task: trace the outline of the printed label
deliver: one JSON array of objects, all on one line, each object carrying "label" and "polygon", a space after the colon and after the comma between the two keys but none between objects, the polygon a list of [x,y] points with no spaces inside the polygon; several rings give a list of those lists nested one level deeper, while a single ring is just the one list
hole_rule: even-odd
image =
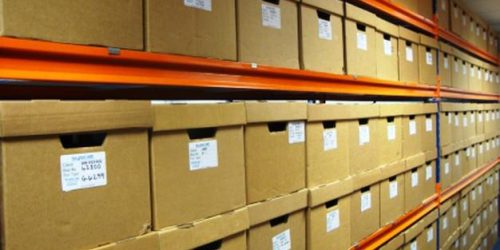
[{"label": "printed label", "polygon": [[460,157],[457,153],[455,156],[455,165],[458,166],[460,165]]},{"label": "printed label", "polygon": [[332,40],[333,39],[332,32],[332,26],[330,21],[319,18],[318,19],[318,35],[320,39],[328,40]]},{"label": "printed label", "polygon": [[82,189],[92,188],[107,185],[106,158],[105,152],[97,152],[93,153],[87,153],[64,155],[60,156],[61,184],[63,192],[67,192]]},{"label": "printed label", "polygon": [[428,243],[432,241],[434,238],[434,232],[433,227],[430,227],[427,231],[427,241]]},{"label": "printed label", "polygon": [[490,149],[490,145],[487,141],[486,146],[486,151],[489,151]]},{"label": "printed label", "polygon": [[481,32],[480,28],[478,27],[476,27],[476,36],[480,36]]},{"label": "printed label", "polygon": [[432,165],[428,165],[426,168],[426,181],[430,180],[431,179],[433,174],[433,170]]},{"label": "printed label", "polygon": [[472,190],[471,193],[472,200],[476,200],[476,191],[474,190]]},{"label": "printed label", "polygon": [[410,120],[409,123],[409,134],[412,135],[416,134],[417,133],[416,122],[415,120]]},{"label": "printed label", "polygon": [[455,72],[457,72],[458,74],[459,70],[459,66],[457,62],[454,63],[454,68]]},{"label": "printed label", "polygon": [[289,144],[301,143],[305,141],[305,123],[303,122],[289,122],[288,125],[289,140]]},{"label": "printed label", "polygon": [[468,126],[468,120],[466,115],[464,115],[463,118],[463,126],[466,127]]},{"label": "printed label", "polygon": [[483,115],[484,114],[480,113],[478,115],[478,122],[483,122]]},{"label": "printed label", "polygon": [[369,191],[367,192],[363,192],[361,195],[361,212],[363,212],[371,208],[371,192]]},{"label": "printed label", "polygon": [[358,49],[367,51],[368,49],[367,40],[367,36],[365,32],[357,30],[357,47]]},{"label": "printed label", "polygon": [[448,228],[448,219],[449,218],[445,217],[443,219],[443,228],[444,230]]},{"label": "printed label", "polygon": [[462,67],[462,71],[463,75],[467,75],[467,68],[465,64],[463,64]]},{"label": "printed label", "polygon": [[444,58],[444,68],[447,69],[449,68],[449,59],[448,58]]},{"label": "printed label", "polygon": [[464,236],[462,238],[462,245],[463,247],[467,246],[467,238],[468,237]]},{"label": "printed label", "polygon": [[483,212],[483,220],[486,220],[487,218],[487,212],[485,209]]},{"label": "printed label", "polygon": [[[478,79],[481,80],[482,80],[482,74],[481,70],[478,70]],[[472,74],[472,76],[473,76],[473,75]]]},{"label": "printed label", "polygon": [[476,148],[472,148],[471,154],[473,159],[474,158],[476,157]]},{"label": "printed label", "polygon": [[406,46],[405,55],[406,53],[406,60],[410,62],[413,62],[413,50],[411,46]]},{"label": "printed label", "polygon": [[417,241],[414,241],[410,243],[410,249],[413,250],[418,250]]},{"label": "printed label", "polygon": [[419,179],[418,178],[418,172],[413,172],[415,173],[411,173],[411,184],[412,188],[418,186]]},{"label": "printed label", "polygon": [[388,56],[392,56],[392,43],[390,39],[388,40],[384,39],[383,41],[384,49],[384,54]]},{"label": "printed label", "polygon": [[445,165],[445,174],[448,174],[450,170],[450,167],[448,162],[446,162]]},{"label": "printed label", "polygon": [[464,200],[462,203],[463,212],[464,211],[466,211],[468,206],[467,203],[468,202]]},{"label": "printed label", "polygon": [[482,154],[483,154],[483,145],[482,143],[479,147],[479,153]]},{"label": "printed label", "polygon": [[206,140],[208,141],[194,142],[189,143],[189,161],[190,171],[194,171],[209,168],[213,168],[218,167],[218,146],[216,140]]},{"label": "printed label", "polygon": [[273,237],[272,240],[273,250],[290,250],[291,248],[291,244],[290,229],[288,229]]},{"label": "printed label", "polygon": [[470,76],[473,77],[475,76],[475,70],[472,66],[470,69]]},{"label": "printed label", "polygon": [[392,199],[398,196],[398,185],[397,180],[396,180],[389,182],[389,195],[390,199]]},{"label": "printed label", "polygon": [[426,64],[428,65],[432,65],[433,63],[433,57],[432,52],[426,52]]},{"label": "printed label", "polygon": [[456,218],[458,214],[457,208],[455,205],[452,209],[452,217],[455,218]]},{"label": "printed label", "polygon": [[262,3],[261,11],[262,13],[262,26],[277,29],[281,29],[281,11],[279,7],[277,6],[265,3]]},{"label": "printed label", "polygon": [[397,139],[396,138],[396,127],[394,123],[388,123],[387,128],[387,137],[389,141]]},{"label": "printed label", "polygon": [[473,235],[475,230],[474,231],[474,226],[475,225],[471,224],[470,228],[469,232],[470,230],[470,235],[472,236]]},{"label": "printed label", "polygon": [[212,0],[184,0],[184,5],[186,6],[195,8],[207,11],[212,11]]},{"label": "printed label", "polygon": [[459,127],[460,123],[459,122],[459,115],[457,115],[459,114],[455,115],[455,126],[458,127]]},{"label": "printed label", "polygon": [[432,118],[426,118],[426,132],[429,132],[433,130],[433,122]]},{"label": "printed label", "polygon": [[478,188],[478,192],[480,196],[482,193],[482,187],[481,184]]},{"label": "printed label", "polygon": [[448,115],[448,124],[452,124],[452,115],[450,112]]},{"label": "printed label", "polygon": [[493,206],[491,203],[489,206],[489,211],[492,212],[493,212]]},{"label": "printed label", "polygon": [[485,120],[487,121],[491,120],[488,118],[490,117],[488,113],[485,113]]},{"label": "printed label", "polygon": [[470,116],[470,121],[471,123],[475,123],[475,117],[474,113],[471,113]]},{"label": "printed label", "polygon": [[[489,76],[490,78],[489,72],[486,72],[485,75],[485,81],[489,81]],[[478,75],[479,79],[482,79],[479,77]]]},{"label": "printed label", "polygon": [[340,227],[340,221],[339,210],[337,209],[334,210],[326,214],[326,222],[327,220],[326,227],[327,227],[326,230],[327,233],[332,231]]},{"label": "printed label", "polygon": [[324,151],[327,151],[332,150],[337,148],[337,136],[336,129],[328,129],[323,131],[323,137]]},{"label": "printed label", "polygon": [[370,142],[370,133],[369,126],[367,125],[360,125],[359,128],[359,143],[361,146]]},{"label": "printed label", "polygon": [[466,151],[466,157],[470,157],[471,153],[471,148],[467,148]]}]

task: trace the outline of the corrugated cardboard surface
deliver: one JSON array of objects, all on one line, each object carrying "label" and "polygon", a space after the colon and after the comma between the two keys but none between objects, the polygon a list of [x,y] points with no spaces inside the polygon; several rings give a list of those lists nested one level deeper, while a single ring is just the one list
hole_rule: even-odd
[{"label": "corrugated cardboard surface", "polygon": [[[426,125],[422,123],[422,119],[418,119],[418,116],[414,116],[412,117],[408,116],[404,116],[402,124],[403,130],[403,157],[408,157],[413,156],[422,152],[422,151],[422,127]],[[413,129],[413,123],[416,127],[413,134],[410,134],[410,125]]]},{"label": "corrugated cardboard surface", "polygon": [[160,248],[158,235],[155,231],[154,233],[150,233],[114,243],[109,244],[104,246],[93,249],[94,250],[135,250],[139,249],[144,250],[159,250]]},{"label": "corrugated cardboard surface", "polygon": [[[32,249],[34,245],[39,249],[87,249],[141,235],[151,228],[151,211],[147,130],[143,129],[127,129],[118,131],[106,131],[106,138],[101,146],[71,148],[63,149],[59,135],[16,138],[5,138],[2,142],[2,201],[3,244],[6,249]],[[103,186],[66,192],[62,190],[60,161],[62,155],[88,153],[105,152],[107,184]],[[68,131],[78,126],[71,123],[69,118],[67,128],[61,126],[60,130]],[[26,107],[25,114],[45,106],[40,105],[32,110]],[[40,131],[51,130],[40,123]],[[69,111],[72,105],[67,105],[65,110]],[[127,119],[134,120],[132,115]],[[103,123],[96,122],[98,127]],[[58,117],[54,112],[54,117]]]},{"label": "corrugated cardboard surface", "polygon": [[351,4],[347,3],[346,6],[346,14],[345,12],[346,17],[355,21],[358,22],[365,24],[369,26],[375,27],[377,23],[377,19],[376,15],[368,11],[355,6]]},{"label": "corrugated cardboard surface", "polygon": [[[239,61],[291,68],[299,68],[298,22],[297,3],[290,0],[285,0],[279,1],[279,6],[273,4],[262,0],[237,0],[238,45],[238,49]],[[261,9],[263,4],[280,8],[281,18],[281,28],[277,29],[263,26],[262,24]]]},{"label": "corrugated cardboard surface", "polygon": [[147,128],[152,126],[151,114],[149,102],[141,101],[6,101],[0,103],[0,137],[24,136],[90,132],[104,130],[110,130],[128,128]]},{"label": "corrugated cardboard surface", "polygon": [[2,0],[0,29],[0,35],[57,42],[122,48],[143,50],[143,2],[139,0],[76,0],[72,1],[58,0],[37,1],[29,0]]},{"label": "corrugated cardboard surface", "polygon": [[342,180],[331,183],[317,187],[309,188],[309,192],[308,201],[309,207],[315,207],[319,205],[323,204],[333,199],[337,199],[338,198],[346,195],[352,193],[353,189],[352,183],[353,179],[352,178],[348,178]]},{"label": "corrugated cardboard surface", "polygon": [[320,121],[343,120],[351,120],[365,118],[371,118],[379,116],[379,104],[356,104],[352,105],[334,104],[311,104],[307,106],[308,117],[308,121]]},{"label": "corrugated cardboard surface", "polygon": [[[380,141],[379,124],[378,119],[372,118],[367,120],[367,124],[360,124],[361,120],[349,121],[349,162],[351,170],[351,175],[358,175],[365,171],[369,171],[376,168],[380,166],[379,154],[377,150]],[[360,144],[361,139],[360,138],[364,136],[361,132],[363,127],[367,126],[369,130],[369,141],[363,144]],[[358,156],[363,155],[363,158]]]},{"label": "corrugated cardboard surface", "polygon": [[[420,130],[421,128],[422,142],[422,149],[424,153],[435,154],[437,141],[436,136],[437,125],[435,113],[429,113],[425,115],[423,115],[418,117],[419,120],[421,120],[420,124],[424,125],[419,128]],[[430,121],[429,123],[427,122]],[[431,126],[426,126],[429,125]]]},{"label": "corrugated cardboard surface", "polygon": [[[437,47],[437,43],[433,44],[435,47],[428,47],[430,43],[424,42],[428,39],[422,39],[421,35],[421,43],[418,48],[419,60],[419,83],[429,85],[436,85],[436,78],[437,74],[436,70],[437,58],[437,51],[435,48]],[[432,57],[431,63],[429,65],[428,62],[427,53],[429,53]]]},{"label": "corrugated cardboard surface", "polygon": [[[404,206],[405,194],[404,190],[405,186],[405,179],[403,174],[399,174],[401,175],[394,176],[394,179],[386,179],[380,183],[380,220],[381,226],[388,224],[392,222],[399,217],[404,214]],[[391,183],[397,183],[397,192],[394,197],[390,197],[391,191]]]},{"label": "corrugated cardboard surface", "polygon": [[307,117],[307,104],[302,102],[285,102],[281,103],[271,102],[245,102],[246,114],[248,123],[260,123],[280,121],[284,121],[305,120]]},{"label": "corrugated cardboard surface", "polygon": [[[399,31],[397,26],[381,19],[382,18],[377,18],[376,48],[377,64],[377,77],[383,79],[398,81],[398,71],[399,73],[398,64],[398,43]],[[388,40],[391,44],[391,54],[386,53],[386,49],[384,45],[386,37],[390,39]],[[389,38],[384,36],[389,35]]]},{"label": "corrugated cardboard surface", "polygon": [[285,195],[272,199],[257,203],[252,204],[248,206],[249,214],[250,225],[254,226],[282,215],[294,212],[302,209],[307,206],[307,201],[308,191],[304,189],[297,192],[290,194]]},{"label": "corrugated cardboard surface", "polygon": [[[394,117],[390,118],[379,118],[379,130],[381,130],[380,140],[378,149],[379,149],[380,164],[387,164],[392,163],[401,159],[402,157],[402,142],[403,138],[402,119],[401,117]],[[395,138],[391,137],[389,133],[394,127],[395,131]]]},{"label": "corrugated cardboard surface", "polygon": [[334,13],[338,15],[343,16],[344,14],[343,6],[343,2],[339,0],[301,0],[301,3],[316,7],[320,9],[325,10],[329,12]]},{"label": "corrugated cardboard surface", "polygon": [[283,233],[289,229],[291,250],[301,250],[306,248],[306,221],[305,210],[301,210],[289,214],[284,223],[282,223],[272,226],[270,222],[263,223],[259,225],[250,228],[248,232],[248,250],[262,250],[273,249],[273,238],[279,234]]},{"label": "corrugated cardboard surface", "polygon": [[[418,41],[418,35],[415,33],[404,28],[400,27],[399,29],[400,33],[399,46],[398,44],[399,62],[399,81],[403,82],[412,83],[418,83],[419,79],[419,70]],[[408,47],[411,47],[412,53],[412,61],[407,60],[406,47],[407,49],[407,41],[411,43]]]},{"label": "corrugated cardboard surface", "polygon": [[[246,207],[232,212],[220,215],[204,220],[199,221],[179,227],[172,227],[158,232],[160,241],[160,249],[190,249],[205,245],[206,244],[235,235],[248,229],[249,225],[248,214]],[[227,248],[230,249],[239,249],[237,248]]]},{"label": "corrugated cardboard surface", "polygon": [[[410,170],[405,173],[405,182],[404,180],[405,187],[404,189],[405,193],[404,198],[405,196],[405,211],[407,212],[415,208],[422,203],[423,200],[429,197],[424,197],[424,189],[425,171],[424,167],[419,166]],[[413,182],[412,181],[415,173],[417,181],[415,186],[412,186]]]},{"label": "corrugated cardboard surface", "polygon": [[[445,189],[446,188],[450,186],[452,181],[452,159],[451,155],[446,155],[448,156],[441,157],[440,176],[441,184],[441,188]],[[446,172],[446,166],[448,163],[448,172]]]},{"label": "corrugated cardboard surface", "polygon": [[236,11],[235,0],[212,1],[210,11],[207,10],[186,6],[182,1],[146,0],[146,44],[148,52],[149,51],[217,58],[231,60],[237,60],[236,17],[235,19]]},{"label": "corrugated cardboard surface", "polygon": [[361,189],[351,194],[351,246],[358,242],[362,239],[374,232],[380,227],[380,188],[379,184],[375,184],[371,186],[368,192],[372,193],[371,194],[371,208],[368,209],[362,212],[361,209],[361,198],[362,194]]}]

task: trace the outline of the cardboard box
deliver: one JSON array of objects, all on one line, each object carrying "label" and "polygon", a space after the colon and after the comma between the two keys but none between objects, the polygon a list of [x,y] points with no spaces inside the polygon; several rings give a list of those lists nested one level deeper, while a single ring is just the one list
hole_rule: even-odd
[{"label": "cardboard box", "polygon": [[419,57],[418,61],[419,63],[419,83],[427,85],[436,85],[436,79],[437,71],[436,73],[437,55],[437,51],[438,45],[437,41],[433,38],[425,35],[420,34],[419,37],[418,53]]},{"label": "cardboard box", "polygon": [[381,132],[380,140],[378,149],[379,151],[380,163],[383,165],[392,163],[402,159],[403,149],[403,118],[404,110],[403,106],[395,104],[380,104],[380,110],[379,129]]},{"label": "cardboard box", "polygon": [[442,146],[446,146],[451,144],[452,142],[452,130],[454,126],[453,127],[452,118],[453,114],[452,112],[441,109],[440,118],[440,141]]},{"label": "cardboard box", "polygon": [[147,127],[151,127],[151,114],[148,102],[117,101],[21,101],[0,103],[0,111],[2,163],[1,216],[2,246],[8,249],[30,249],[35,245],[41,249],[61,249],[70,246],[75,249],[91,248],[133,237],[147,232],[151,223],[151,217]]},{"label": "cardboard box", "polygon": [[469,64],[466,60],[466,55],[462,52],[455,48],[453,48],[454,59],[453,63],[452,78],[452,87],[455,88],[464,90],[468,90],[469,88]]},{"label": "cardboard box", "polygon": [[399,25],[399,34],[400,36],[398,49],[399,57],[399,81],[414,84],[419,82],[419,57],[418,52],[419,36],[417,33],[403,27]]},{"label": "cardboard box", "polygon": [[344,179],[350,175],[349,160],[349,121],[343,119],[351,117],[350,106],[346,105],[309,105],[308,108],[307,138],[306,142],[307,160],[307,187],[313,187]]},{"label": "cardboard box", "polygon": [[236,11],[235,0],[211,1],[210,3],[203,1],[175,1],[147,0],[146,5],[146,45],[148,51],[206,57],[237,61],[236,16]]},{"label": "cardboard box", "polygon": [[450,5],[449,0],[438,0],[437,3],[437,8],[438,22],[439,26],[446,30],[450,30],[450,13],[451,9]]},{"label": "cardboard box", "polygon": [[436,159],[430,161],[426,161],[424,167],[424,174],[425,178],[424,180],[423,195],[424,199],[426,199],[432,196],[436,191],[436,186],[435,188],[436,180],[436,175],[435,177],[436,171]]},{"label": "cardboard box", "polygon": [[452,166],[453,156],[454,155],[450,154],[448,155],[442,156],[441,160],[440,175],[441,187],[442,189],[446,189],[448,187],[452,184],[452,174],[453,176],[452,170],[453,172]]},{"label": "cardboard box", "polygon": [[139,0],[130,0],[124,1],[118,0],[102,1],[98,0],[82,1],[75,1],[53,0],[49,2],[42,2],[27,0],[19,0],[13,1],[3,0],[0,2],[2,21],[0,25],[0,36],[6,36],[74,44],[95,45],[140,50],[144,49],[143,38],[143,2]]},{"label": "cardboard box", "polygon": [[242,207],[246,204],[245,187],[244,137],[243,127],[246,122],[244,103],[233,104],[181,104],[153,105],[154,115],[154,125],[150,142],[151,150],[154,226],[155,230],[170,226],[188,223],[195,220],[206,218]]},{"label": "cardboard box", "polygon": [[457,0],[451,0],[450,3],[451,12],[450,15],[450,25],[451,31],[460,36],[462,36],[462,16],[461,18],[462,10],[462,6],[459,5]]},{"label": "cardboard box", "polygon": [[299,190],[305,187],[306,176],[305,155],[305,120],[307,116],[307,104],[298,102],[275,103],[257,102],[246,102],[246,107],[248,124],[245,129],[245,151],[246,165],[247,199],[248,204],[267,199]]},{"label": "cardboard box", "polygon": [[437,109],[437,105],[433,103],[429,103],[427,104],[423,104],[423,114],[417,117],[417,124],[422,125],[416,129],[422,129],[420,133],[422,137],[421,141],[422,143],[422,150],[426,155],[427,160],[435,159],[437,153],[436,144],[437,146],[436,131],[437,127],[436,119]]},{"label": "cardboard box", "polygon": [[422,203],[425,198],[424,195],[425,172],[425,168],[423,165],[425,161],[423,155],[408,158],[406,162],[406,167],[407,171],[405,174],[405,186],[404,190],[405,194],[405,213],[415,208]]},{"label": "cardboard box", "polygon": [[452,177],[451,179],[452,183],[455,183],[462,179],[463,173],[463,157],[461,151],[459,150],[450,154],[451,160],[450,164],[452,168]]},{"label": "cardboard box", "polygon": [[[446,87],[451,87],[452,85],[452,62],[454,61],[454,57],[452,53],[452,50],[450,45],[442,42],[439,42],[439,74],[441,81],[441,86]],[[449,0],[440,0],[440,2],[444,2]]]},{"label": "cardboard box", "polygon": [[460,214],[459,225],[465,224],[464,223],[468,220],[469,216],[469,208],[470,210],[469,196],[470,190],[469,190],[466,189],[461,191],[460,196],[459,205],[460,203],[459,216]]},{"label": "cardboard box", "polygon": [[437,232],[438,230],[436,221],[435,221],[430,224],[426,226],[422,233],[424,238],[423,242],[424,240],[423,247],[420,249],[433,249],[436,247],[437,243]]},{"label": "cardboard box", "polygon": [[398,81],[399,78],[398,73],[399,72],[398,65],[398,43],[399,33],[398,26],[391,23],[380,18],[377,18],[376,30],[376,39],[377,73],[377,78],[395,81]]},{"label": "cardboard box", "polygon": [[164,229],[158,232],[160,243],[160,250],[175,249],[210,249],[214,248],[227,250],[234,249],[244,249],[246,246],[246,240],[245,231],[249,226],[249,216],[247,208],[243,208],[234,211],[180,226],[175,226]]},{"label": "cardboard box", "polygon": [[152,250],[160,250],[158,234],[154,232],[124,240],[118,242],[112,243],[99,247],[92,249],[95,250],[133,250],[137,249]]},{"label": "cardboard box", "polygon": [[476,213],[477,213],[482,203],[482,202],[480,199],[479,190],[478,192],[479,187],[475,186],[470,190],[469,199],[469,203],[470,207],[469,212],[469,216],[471,217]]},{"label": "cardboard box", "polygon": [[459,200],[459,196],[454,196],[449,200],[442,204],[440,208],[441,213],[440,216],[440,238],[443,243],[448,241],[459,228],[460,223],[459,225],[460,219],[458,205]]},{"label": "cardboard box", "polygon": [[403,132],[403,159],[423,152],[422,136],[421,134],[423,130],[423,119],[418,119],[418,116],[422,114],[423,110],[422,104],[405,104],[407,105],[402,105],[404,110],[404,114],[402,122]]},{"label": "cardboard box", "polygon": [[318,8],[307,5],[300,5],[300,38],[301,54],[300,58],[301,68],[304,69],[339,74],[344,74],[344,64],[343,31],[342,18],[344,14],[342,2],[338,0],[331,1],[317,0],[325,9]]},{"label": "cardboard box", "polygon": [[[393,222],[402,215],[404,214],[405,210],[405,175],[401,173],[390,178],[385,180],[380,183],[380,225],[383,226]],[[403,169],[404,171],[404,165],[402,165]]]},{"label": "cardboard box", "polygon": [[378,183],[365,187],[352,193],[351,198],[351,245],[354,245],[362,239],[376,231],[380,226],[380,185]]},{"label": "cardboard box", "polygon": [[346,42],[346,50],[347,74],[351,75],[373,77],[377,77],[376,56],[376,35],[375,26],[378,18],[372,13],[359,8],[347,3],[346,4],[345,36]]},{"label": "cardboard box", "polygon": [[283,0],[276,4],[272,1],[260,0],[237,0],[237,19],[238,49],[239,61],[282,67],[293,68],[299,68],[298,19],[297,2],[290,0]]}]

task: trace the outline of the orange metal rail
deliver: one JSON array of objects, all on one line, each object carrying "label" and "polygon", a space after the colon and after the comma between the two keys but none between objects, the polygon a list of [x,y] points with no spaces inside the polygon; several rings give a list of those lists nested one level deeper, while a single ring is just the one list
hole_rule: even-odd
[{"label": "orange metal rail", "polygon": [[360,242],[357,246],[354,246],[350,249],[377,249],[421,219],[431,211],[439,207],[439,205],[447,200],[475,181],[498,164],[500,164],[500,157],[497,160],[481,168],[477,169],[461,179],[459,182],[446,189],[441,193],[437,193],[430,197],[419,206],[413,210],[397,219],[396,221],[380,229]]},{"label": "orange metal rail", "polygon": [[462,49],[466,50],[470,53],[480,58],[496,65],[500,64],[499,63],[499,58],[493,55],[488,52],[477,47],[471,43],[458,36],[455,34],[440,27],[439,28],[439,32],[438,30],[439,37],[449,42]]}]

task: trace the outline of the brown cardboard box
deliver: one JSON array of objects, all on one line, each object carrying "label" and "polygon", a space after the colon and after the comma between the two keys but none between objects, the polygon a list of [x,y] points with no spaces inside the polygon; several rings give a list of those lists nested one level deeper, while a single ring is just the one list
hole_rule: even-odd
[{"label": "brown cardboard box", "polygon": [[406,105],[402,105],[404,110],[404,114],[402,123],[403,131],[403,156],[404,158],[416,155],[423,151],[422,146],[422,137],[421,133],[424,129],[421,127],[426,125],[422,123],[424,119],[418,119],[418,116],[422,114],[423,110],[422,104],[408,104]]},{"label": "brown cardboard box", "polygon": [[379,145],[378,149],[379,151],[380,162],[382,165],[389,164],[402,159],[403,143],[403,130],[402,125],[404,110],[403,106],[395,104],[381,104],[380,109],[379,130],[382,131],[381,133]]},{"label": "brown cardboard box", "polygon": [[459,225],[461,225],[467,221],[469,217],[469,211],[470,207],[469,200],[469,196],[470,190],[467,189],[463,189],[460,194],[459,207],[459,213],[460,217],[459,221]]},{"label": "brown cardboard box", "polygon": [[175,226],[164,229],[158,232],[161,250],[174,249],[206,249],[210,247],[217,247],[217,249],[231,250],[242,249],[246,249],[246,242],[245,231],[249,226],[249,220],[248,211],[245,207],[234,211],[180,226]]},{"label": "brown cardboard box", "polygon": [[434,160],[426,160],[424,167],[424,174],[425,178],[424,179],[423,198],[426,199],[430,197],[435,193],[436,189],[435,185],[436,183],[435,172],[436,174],[436,159],[432,159]]},{"label": "brown cardboard box", "polygon": [[121,241],[113,243],[108,244],[94,249],[92,250],[134,250],[138,249],[151,250],[160,250],[158,234],[155,231],[154,233],[150,233]]},{"label": "brown cardboard box", "polygon": [[449,0],[438,0],[437,3],[437,13],[439,20],[439,26],[446,30],[450,30],[450,5]]},{"label": "brown cardboard box", "polygon": [[450,164],[452,168],[452,183],[456,183],[457,182],[462,178],[463,174],[463,156],[461,152],[461,150],[459,150],[454,152],[449,156],[451,157]]},{"label": "brown cardboard box", "polygon": [[248,124],[245,129],[245,147],[246,169],[247,191],[247,200],[248,204],[267,199],[299,190],[305,187],[306,175],[305,158],[305,120],[307,116],[307,104],[296,102],[277,103],[255,102],[246,102],[246,107]]},{"label": "brown cardboard box", "polygon": [[[342,17],[344,16],[342,2],[338,0],[331,1],[317,0],[319,4],[318,8],[307,5],[300,5],[300,41],[301,51],[300,61],[302,69],[326,72],[338,74],[344,74],[344,58]],[[326,9],[321,9],[320,5],[326,7]]]},{"label": "brown cardboard box", "polygon": [[458,208],[459,196],[455,196],[441,205],[440,210],[441,211],[440,218],[440,236],[443,243],[448,241],[459,228],[459,223],[460,221]]},{"label": "brown cardboard box", "polygon": [[419,221],[409,228],[404,232],[405,238],[405,245],[404,249],[407,250],[421,249],[422,247],[425,243],[425,236],[423,232],[424,226],[425,223],[423,221]]},{"label": "brown cardboard box", "polygon": [[106,1],[94,0],[86,1],[82,0],[76,1],[52,0],[42,2],[29,0],[19,0],[13,1],[3,0],[0,2],[2,21],[0,25],[0,36],[7,36],[66,43],[104,46],[140,50],[144,49],[143,40],[143,2],[139,0],[110,0]]},{"label": "brown cardboard box", "polygon": [[479,190],[478,192],[479,187],[475,186],[470,190],[469,199],[469,203],[470,207],[469,212],[469,216],[471,217],[476,213],[477,213],[480,207],[482,202],[480,199]]},{"label": "brown cardboard box", "polygon": [[[380,182],[380,225],[383,226],[392,222],[399,217],[404,214],[405,203],[405,176],[403,172],[405,168],[404,162],[401,162],[394,172],[393,176]],[[391,171],[389,170],[385,169],[382,171]]]},{"label": "brown cardboard box", "polygon": [[154,226],[155,230],[170,226],[188,223],[195,220],[206,218],[242,207],[246,204],[243,127],[246,122],[245,107],[241,102],[232,104],[195,104],[153,105],[154,115],[154,125],[150,142],[151,150]]},{"label": "brown cardboard box", "polygon": [[461,37],[465,39],[467,41],[469,41],[470,33],[470,17],[465,7],[463,7],[459,16],[460,16],[461,22]]},{"label": "brown cardboard box", "polygon": [[441,188],[444,189],[448,187],[452,184],[452,175],[453,175],[452,171],[453,171],[452,167],[453,155],[449,154],[450,155],[446,155],[442,156],[441,161],[440,174]]},{"label": "brown cardboard box", "polygon": [[398,49],[399,57],[399,80],[402,82],[410,83],[414,84],[419,82],[419,61],[418,48],[419,38],[418,34],[408,29],[399,26],[399,34],[400,36]]},{"label": "brown cardboard box", "polygon": [[2,246],[7,249],[31,249],[35,244],[38,249],[87,249],[137,236],[148,231],[151,223],[151,218],[147,128],[151,126],[151,114],[148,102],[111,101],[23,101],[21,102],[0,102],[0,114],[2,162],[1,216]]},{"label": "brown cardboard box", "polygon": [[451,0],[450,3],[450,7],[451,11],[450,16],[450,25],[451,31],[460,36],[462,35],[462,19],[461,15],[462,13],[462,9],[461,5],[458,4],[457,0]]},{"label": "brown cardboard box", "polygon": [[299,68],[298,22],[297,3],[291,0],[287,0],[279,1],[278,5],[266,0],[237,0],[237,17],[238,49],[239,61],[275,66],[291,68]]},{"label": "brown cardboard box", "polygon": [[346,16],[345,25],[347,74],[373,77],[377,77],[376,56],[376,37],[375,26],[378,18],[372,13],[359,8],[347,3],[346,4]]},{"label": "brown cardboard box", "polygon": [[[439,49],[440,47],[439,56],[439,74],[441,81],[441,86],[446,87],[451,87],[452,85],[451,79],[452,77],[452,62],[454,61],[454,57],[452,53],[452,50],[450,45],[442,42],[439,42]],[[448,0],[439,0],[442,2]]]},{"label": "brown cardboard box", "polygon": [[483,85],[481,79],[482,72],[482,68],[479,64],[478,66],[479,61],[468,56],[467,57],[469,58],[465,59],[469,62],[468,67],[469,65],[468,83],[469,81],[468,89],[474,91],[481,92],[482,90]]},{"label": "brown cardboard box", "polygon": [[452,142],[452,132],[453,126],[452,119],[453,113],[449,111],[445,110],[441,107],[440,120],[440,141],[442,146],[446,146],[451,144]]},{"label": "brown cardboard box", "polygon": [[235,0],[211,1],[200,1],[146,0],[146,45],[148,51],[178,54],[207,57],[231,60],[237,60],[236,33],[236,13]]},{"label": "brown cardboard box", "polygon": [[436,77],[437,51],[438,45],[437,41],[433,38],[425,35],[420,34],[419,37],[418,53],[419,57],[418,61],[419,63],[419,83],[427,85],[436,85]]},{"label": "brown cardboard box", "polygon": [[406,161],[406,167],[407,171],[405,174],[405,186],[404,190],[405,194],[405,213],[417,207],[426,197],[424,197],[425,169],[424,165],[425,159],[423,155],[418,155],[408,158]]},{"label": "brown cardboard box", "polygon": [[349,162],[349,122],[343,119],[351,117],[348,105],[309,105],[308,108],[307,138],[306,142],[307,160],[307,187],[313,187],[344,179],[350,175]]},{"label": "brown cardboard box", "polygon": [[377,230],[380,226],[380,186],[378,183],[366,187],[356,191],[351,194],[351,207],[351,245],[353,245]]},{"label": "brown cardboard box", "polygon": [[399,33],[398,26],[391,23],[380,18],[377,18],[377,25],[376,39],[377,73],[377,78],[390,80],[394,81],[398,81],[399,77],[398,76],[399,69],[398,68],[398,43]]},{"label": "brown cardboard box", "polygon": [[417,124],[422,125],[416,129],[421,129],[420,135],[422,136],[422,150],[426,155],[426,160],[435,159],[437,153],[436,144],[436,124],[437,104],[431,103],[423,104],[423,114],[417,117]]},{"label": "brown cardboard box", "polygon": [[464,90],[468,90],[469,88],[469,64],[466,60],[466,55],[462,52],[455,48],[453,48],[453,53],[455,57],[454,56],[452,75],[452,86],[455,88]]},{"label": "brown cardboard box", "polygon": [[436,221],[435,221],[430,224],[426,226],[422,233],[424,237],[424,241],[423,246],[421,249],[435,249],[435,248],[437,244],[437,232],[438,230]]}]

